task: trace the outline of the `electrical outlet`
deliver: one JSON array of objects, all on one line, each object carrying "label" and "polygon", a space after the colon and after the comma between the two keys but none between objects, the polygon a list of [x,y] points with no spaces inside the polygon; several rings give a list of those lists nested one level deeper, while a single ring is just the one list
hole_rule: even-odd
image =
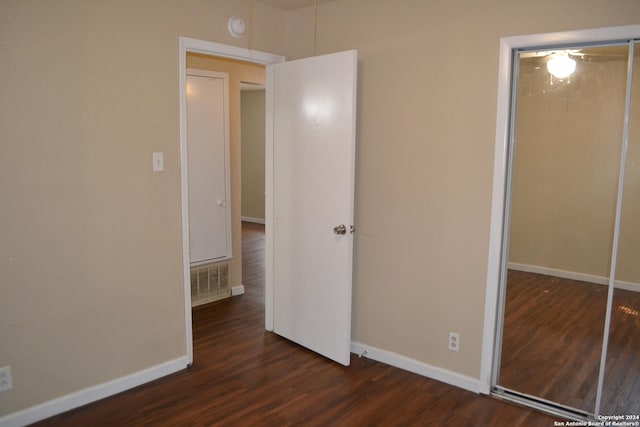
[{"label": "electrical outlet", "polygon": [[460,334],[452,332],[449,333],[448,346],[449,350],[457,352],[459,352],[460,348]]},{"label": "electrical outlet", "polygon": [[10,366],[6,366],[1,368],[0,369],[0,392],[6,391],[12,389],[13,386],[12,381],[11,367]]}]

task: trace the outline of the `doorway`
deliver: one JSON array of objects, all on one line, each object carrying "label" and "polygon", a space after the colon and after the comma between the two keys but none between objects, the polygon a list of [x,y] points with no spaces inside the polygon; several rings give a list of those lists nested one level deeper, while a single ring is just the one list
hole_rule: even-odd
[{"label": "doorway", "polygon": [[[266,91],[266,183],[266,233],[265,328],[348,366],[350,355],[352,255],[354,226],[353,222],[355,162],[355,139],[357,52],[352,50],[281,63],[285,58],[264,54],[262,65],[268,64]],[[186,140],[184,121],[184,74],[189,44],[193,45],[192,52],[198,55],[220,56],[215,43],[180,38],[181,147],[183,190],[187,179],[185,162]],[[188,196],[184,190],[182,196],[183,220],[183,259],[188,266]],[[222,47],[223,56],[235,59],[247,59],[256,64],[259,53],[231,47]],[[193,341],[189,306],[185,310],[187,334],[188,360],[193,361]],[[189,287],[185,286],[185,300],[189,299]],[[288,335],[291,325],[297,334]],[[312,306],[312,311],[298,308]],[[294,325],[305,325],[304,331]],[[318,282],[323,286],[309,286]]]},{"label": "doorway", "polygon": [[266,196],[265,167],[266,163],[265,154],[266,143],[265,128],[266,110],[265,85],[246,82],[241,82],[240,86],[241,94],[241,174],[242,178],[241,187],[242,252],[242,282],[247,296],[264,311],[265,294],[264,290],[265,284],[265,200]]},{"label": "doorway", "polygon": [[[516,46],[509,46],[510,106],[504,128],[498,130],[495,180],[503,179],[502,184],[494,185],[494,209],[499,208],[500,231],[492,226],[492,240],[500,233],[499,251],[492,250],[488,283],[498,283],[497,325],[491,383],[493,395],[571,418],[594,419],[601,415],[639,414],[637,397],[640,385],[640,274],[636,257],[640,250],[640,235],[637,231],[638,203],[637,147],[640,143],[640,106],[638,45],[636,41],[640,28],[633,26],[614,29],[594,30],[570,34],[580,43],[568,44],[566,34],[555,44],[522,44],[523,40],[513,41]],[[565,61],[574,72],[556,74],[550,61],[555,58]],[[502,206],[496,206],[496,196],[502,199]]]},{"label": "doorway", "polygon": [[[227,128],[227,144],[225,150],[196,151],[193,146],[198,140],[199,133],[188,134],[187,149],[189,156],[189,205],[192,302],[194,306],[245,293],[242,278],[241,224],[243,189],[245,189],[243,159],[252,157],[250,151],[242,155],[242,97],[243,87],[248,82],[255,86],[264,84],[266,75],[265,67],[259,64],[202,54],[187,52],[187,115],[188,131],[191,132],[192,115],[191,106],[205,103],[201,98],[217,99],[216,104],[225,98],[226,110],[223,120]],[[198,206],[199,200],[194,201],[194,195],[203,199],[210,198],[211,211],[219,210],[221,204],[227,209],[227,256],[200,262],[194,249],[194,239],[209,246],[221,245],[224,241],[224,233],[204,233],[198,226],[193,208]],[[227,83],[223,98],[217,91],[197,92],[198,87],[191,80],[193,74],[199,74],[204,82],[211,86],[213,77],[221,75]],[[214,121],[216,117],[215,109],[205,116],[201,114],[201,121],[208,123],[204,136],[213,146],[216,138],[209,138],[224,129]],[[218,175],[226,176],[227,196],[222,198],[216,190],[215,180]],[[193,195],[194,178],[198,178],[200,192]],[[262,121],[247,128],[264,127],[265,115],[263,107]],[[212,223],[215,217],[207,211],[207,215],[199,215]],[[260,195],[264,206],[264,183]],[[264,155],[262,155],[262,169],[264,172]],[[264,140],[261,148],[255,148],[264,152]]]},{"label": "doorway", "polygon": [[[240,48],[183,37],[179,37],[179,46],[180,131],[182,219],[182,229],[183,243],[182,247],[185,312],[186,344],[187,359],[189,364],[193,364],[193,338],[191,304],[191,281],[189,245],[189,218],[187,146],[186,123],[186,78],[187,66],[195,68],[202,68],[202,62],[215,57],[223,58],[231,62],[245,62],[263,68],[267,65],[280,63],[284,61],[284,57],[268,53]],[[236,239],[239,243],[241,236],[241,227],[240,216],[236,213],[237,219],[232,224],[232,234],[238,237]],[[232,257],[239,261],[241,257],[241,244],[234,244]],[[236,262],[231,267],[230,274],[241,274],[242,267],[241,262]],[[234,211],[234,206],[240,204],[239,194],[234,198],[232,193],[232,212],[239,212],[239,209]],[[239,149],[239,140],[235,146]],[[237,107],[239,115],[239,99]],[[188,54],[192,57],[188,61]]]},{"label": "doorway", "polygon": [[243,223],[264,224],[266,216],[265,205],[266,186],[265,181],[265,145],[266,137],[265,133],[266,103],[264,85],[242,82],[241,87],[241,149],[242,153],[241,166],[241,218]]}]

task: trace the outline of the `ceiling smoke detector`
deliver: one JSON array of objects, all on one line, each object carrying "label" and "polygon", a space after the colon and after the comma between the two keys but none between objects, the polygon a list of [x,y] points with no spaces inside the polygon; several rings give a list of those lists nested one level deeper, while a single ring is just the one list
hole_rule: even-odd
[{"label": "ceiling smoke detector", "polygon": [[246,30],[246,26],[245,22],[242,18],[233,16],[228,19],[228,30],[230,34],[234,37],[239,38],[244,34]]}]

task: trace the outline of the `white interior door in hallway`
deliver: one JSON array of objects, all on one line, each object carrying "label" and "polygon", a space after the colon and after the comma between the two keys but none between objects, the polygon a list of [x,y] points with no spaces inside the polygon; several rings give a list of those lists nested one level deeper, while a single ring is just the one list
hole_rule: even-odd
[{"label": "white interior door in hallway", "polygon": [[189,245],[191,266],[231,258],[231,230],[229,170],[229,139],[228,74],[195,70],[188,70],[186,78],[187,120],[188,182],[189,216]]}]

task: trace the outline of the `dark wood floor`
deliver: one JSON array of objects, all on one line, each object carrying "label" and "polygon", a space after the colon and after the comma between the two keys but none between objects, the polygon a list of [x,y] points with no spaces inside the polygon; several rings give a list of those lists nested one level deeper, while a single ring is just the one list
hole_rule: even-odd
[{"label": "dark wood floor", "polygon": [[[519,271],[508,271],[503,346],[499,384],[510,389],[594,413],[607,301],[607,286]],[[601,414],[640,414],[640,293],[617,289],[614,293],[614,299],[609,346]]]},{"label": "dark wood floor", "polygon": [[343,367],[264,330],[264,227],[246,223],[243,227],[243,272],[246,291],[244,295],[198,307],[193,312],[195,362],[193,367],[134,389],[38,423],[38,426],[359,426],[552,426],[554,418],[525,408],[473,393],[370,360],[352,355],[350,367]]}]

